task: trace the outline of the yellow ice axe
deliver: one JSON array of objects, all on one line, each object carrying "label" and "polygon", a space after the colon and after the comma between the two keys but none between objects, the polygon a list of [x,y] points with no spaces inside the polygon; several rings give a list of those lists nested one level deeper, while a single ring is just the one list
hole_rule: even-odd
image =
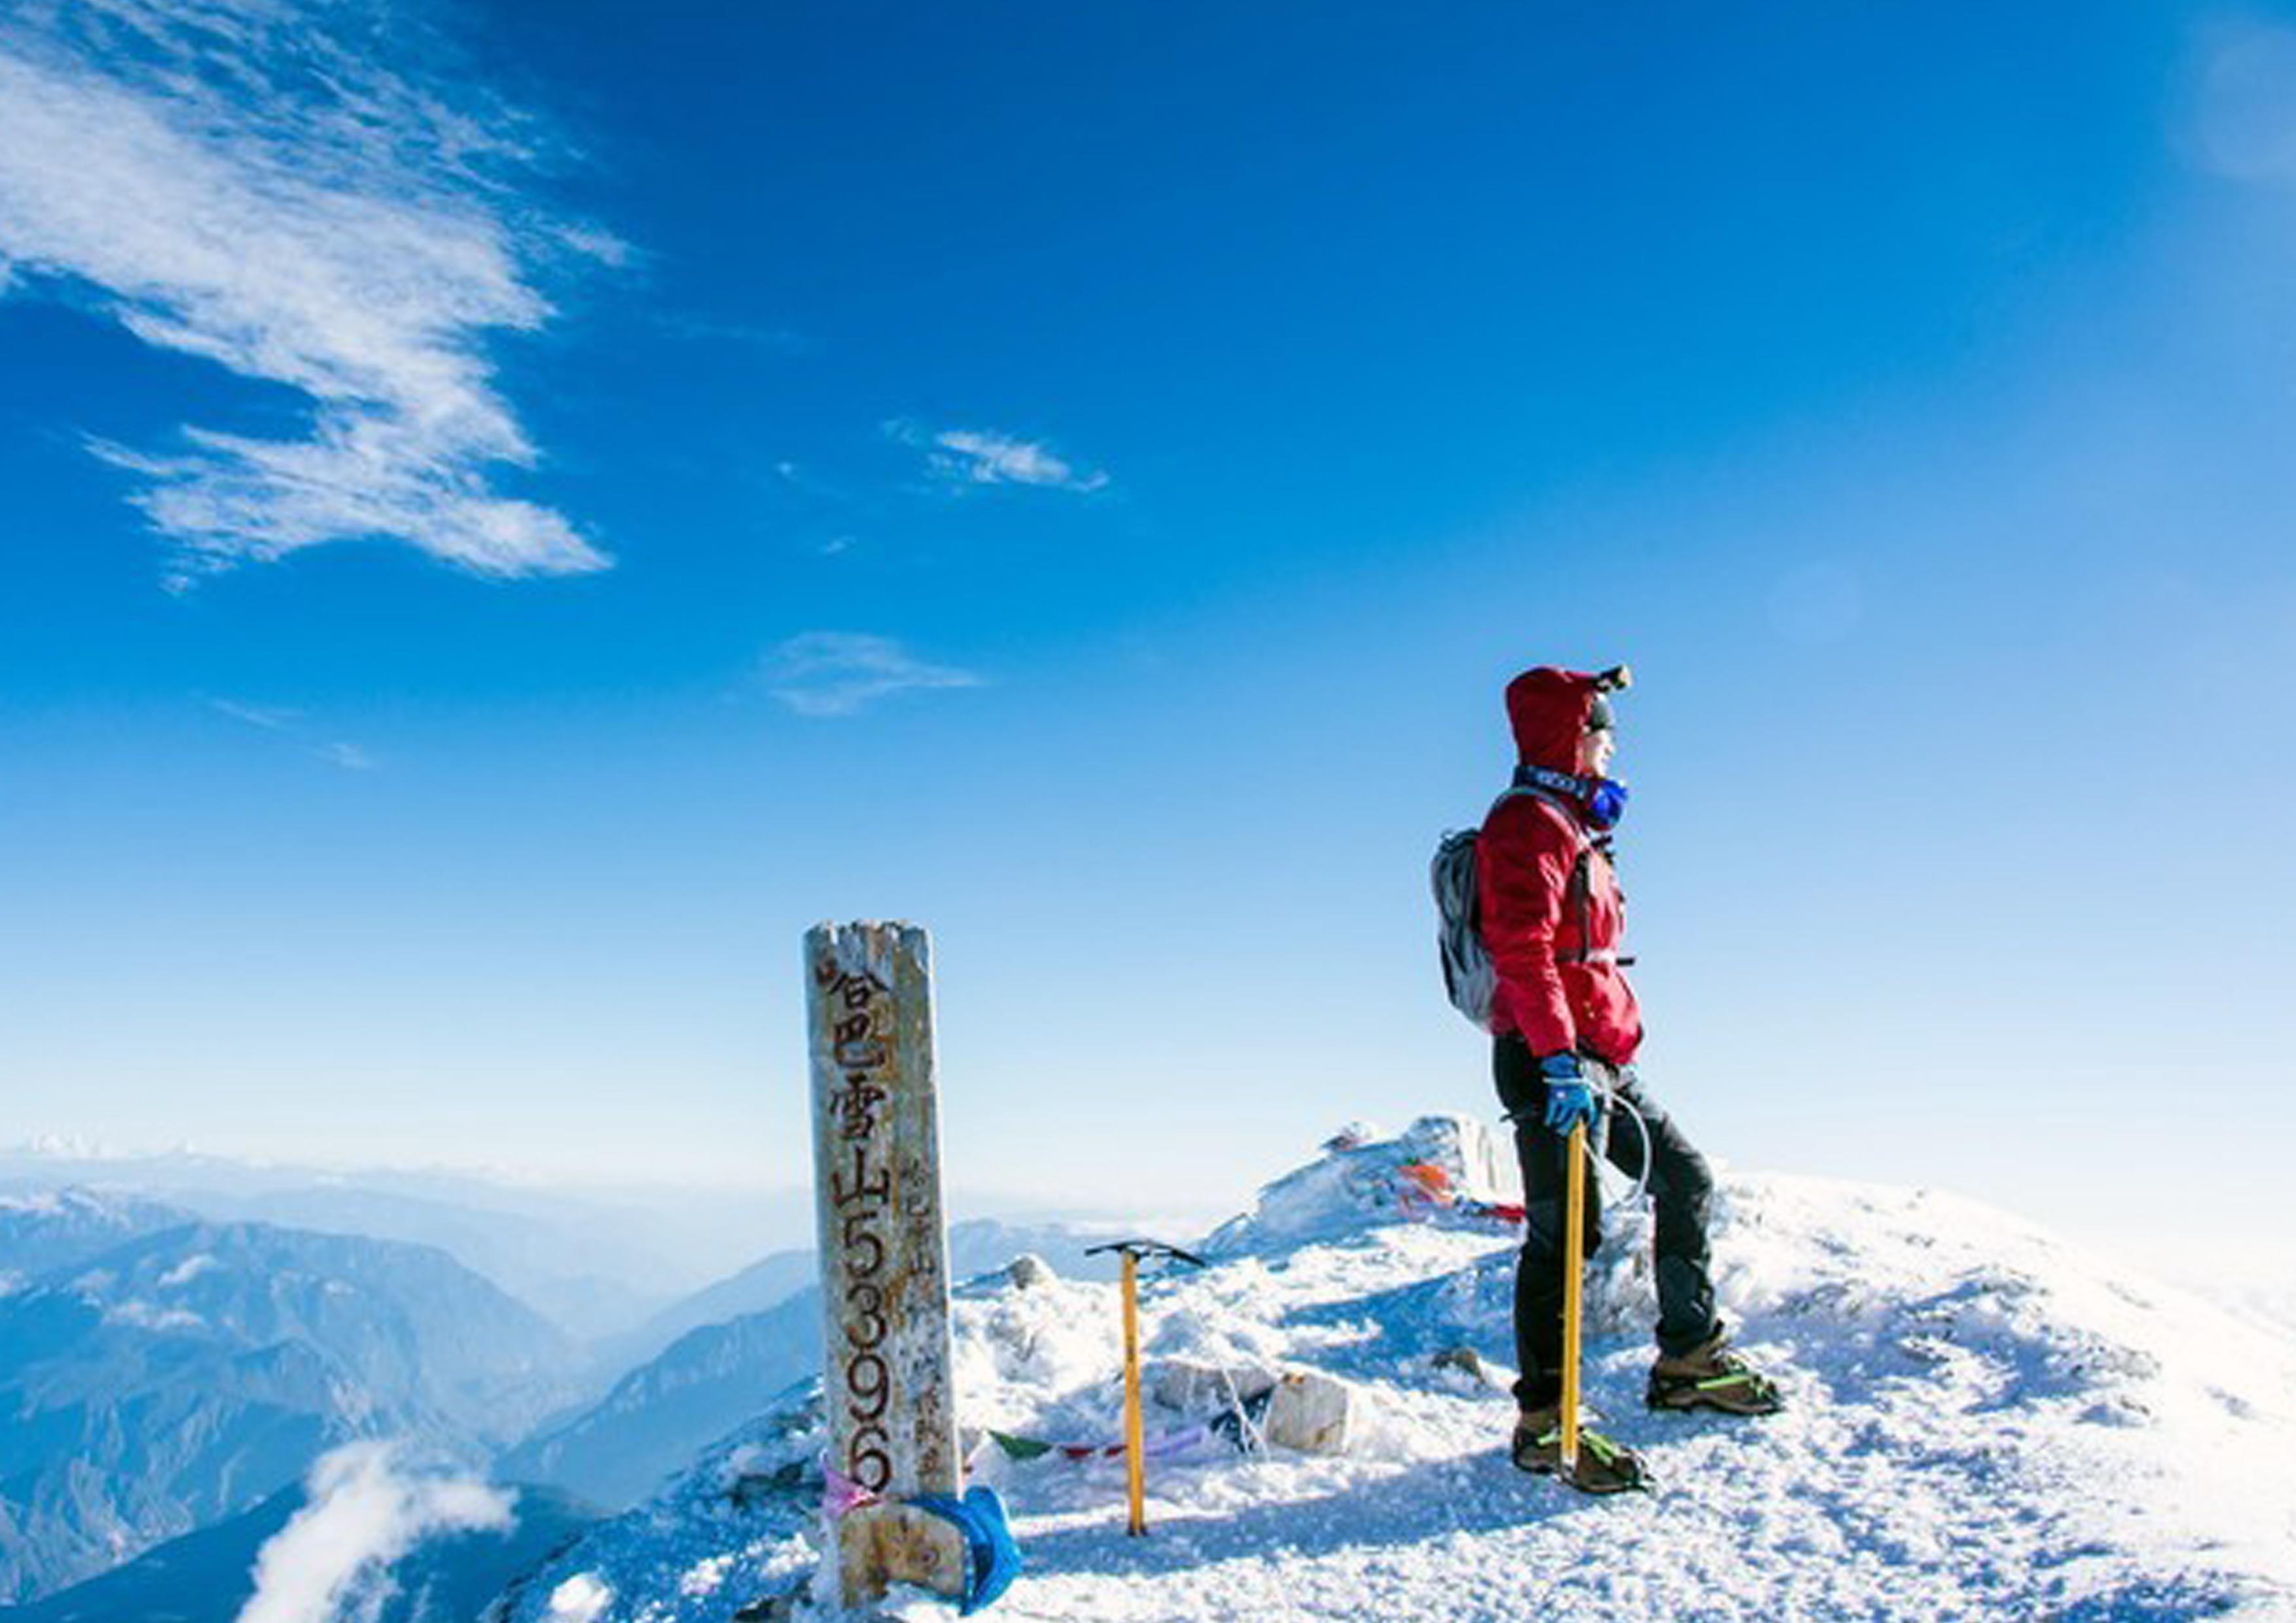
[{"label": "yellow ice axe", "polygon": [[1126,1447],[1129,1514],[1128,1531],[1132,1537],[1144,1536],[1147,1530],[1144,1506],[1144,1433],[1141,1387],[1137,1296],[1138,1263],[1144,1256],[1173,1258],[1204,1266],[1201,1258],[1157,1241],[1130,1240],[1086,1249],[1086,1256],[1111,1250],[1120,1253],[1125,1373]]},{"label": "yellow ice axe", "polygon": [[1565,1224],[1562,1374],[1561,1413],[1560,1471],[1566,1481],[1575,1477],[1578,1454],[1585,1181],[1587,1128],[1583,1122],[1573,1125],[1569,1135]]}]

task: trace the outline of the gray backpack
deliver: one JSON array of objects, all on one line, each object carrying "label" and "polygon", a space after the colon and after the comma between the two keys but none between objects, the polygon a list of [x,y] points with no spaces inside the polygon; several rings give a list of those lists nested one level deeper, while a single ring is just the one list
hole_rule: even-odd
[{"label": "gray backpack", "polygon": [[[1480,828],[1446,832],[1431,862],[1431,882],[1438,914],[1438,947],[1447,996],[1453,1006],[1479,1029],[1489,1031],[1497,974],[1480,934],[1476,853]],[[1581,833],[1571,880],[1572,889],[1584,895],[1588,843]],[[1533,788],[1518,786],[1503,792],[1491,809],[1518,795],[1532,795],[1554,803],[1553,797]],[[1567,824],[1578,833],[1577,819],[1565,816]]]}]

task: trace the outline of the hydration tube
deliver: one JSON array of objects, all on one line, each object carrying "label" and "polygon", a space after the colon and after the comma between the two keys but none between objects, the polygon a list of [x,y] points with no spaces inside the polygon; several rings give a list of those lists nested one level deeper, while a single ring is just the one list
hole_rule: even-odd
[{"label": "hydration tube", "polygon": [[1646,1121],[1634,1105],[1621,1092],[1607,1090],[1608,1096],[1633,1119],[1642,1144],[1641,1171],[1627,1198],[1627,1203],[1630,1205],[1647,1198],[1653,1158],[1653,1146]]}]

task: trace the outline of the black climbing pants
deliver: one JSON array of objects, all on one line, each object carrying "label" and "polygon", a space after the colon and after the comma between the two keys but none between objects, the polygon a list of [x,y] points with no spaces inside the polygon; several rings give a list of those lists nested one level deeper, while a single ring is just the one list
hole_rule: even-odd
[{"label": "black climbing pants", "polygon": [[[1561,1393],[1567,1138],[1545,1124],[1547,1086],[1526,1045],[1512,1035],[1496,1039],[1493,1069],[1500,1099],[1512,1122],[1523,1185],[1527,1227],[1515,1282],[1513,1313],[1520,1377],[1514,1389],[1520,1406],[1527,1410],[1552,1406]],[[1644,1094],[1632,1068],[1615,1069],[1594,1058],[1581,1058],[1588,1081],[1600,1094],[1605,1086],[1635,1108],[1646,1124],[1650,1149],[1649,1189],[1655,1211],[1654,1269],[1660,1312],[1655,1335],[1662,1354],[1680,1357],[1709,1339],[1718,1328],[1709,1266],[1708,1226],[1712,1184],[1709,1166],[1669,1115]],[[1630,1178],[1642,1177],[1644,1151],[1643,1135],[1614,1107],[1590,1134],[1590,1147]],[[1590,1166],[1586,1182],[1586,1252],[1592,1257],[1600,1238],[1600,1193]]]}]

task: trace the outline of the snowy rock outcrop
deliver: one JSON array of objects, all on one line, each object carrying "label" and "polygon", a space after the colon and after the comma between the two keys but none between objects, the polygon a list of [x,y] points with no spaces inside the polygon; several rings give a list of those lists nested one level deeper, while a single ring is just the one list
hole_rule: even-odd
[{"label": "snowy rock outcrop", "polygon": [[1215,1258],[1267,1251],[1365,1226],[1402,1219],[1438,1220],[1444,1212],[1520,1200],[1520,1184],[1508,1140],[1480,1119],[1456,1113],[1423,1116],[1401,1135],[1387,1138],[1365,1123],[1350,1123],[1324,1146],[1324,1155],[1261,1189],[1253,1210],[1223,1225],[1204,1242],[1205,1253]]}]

